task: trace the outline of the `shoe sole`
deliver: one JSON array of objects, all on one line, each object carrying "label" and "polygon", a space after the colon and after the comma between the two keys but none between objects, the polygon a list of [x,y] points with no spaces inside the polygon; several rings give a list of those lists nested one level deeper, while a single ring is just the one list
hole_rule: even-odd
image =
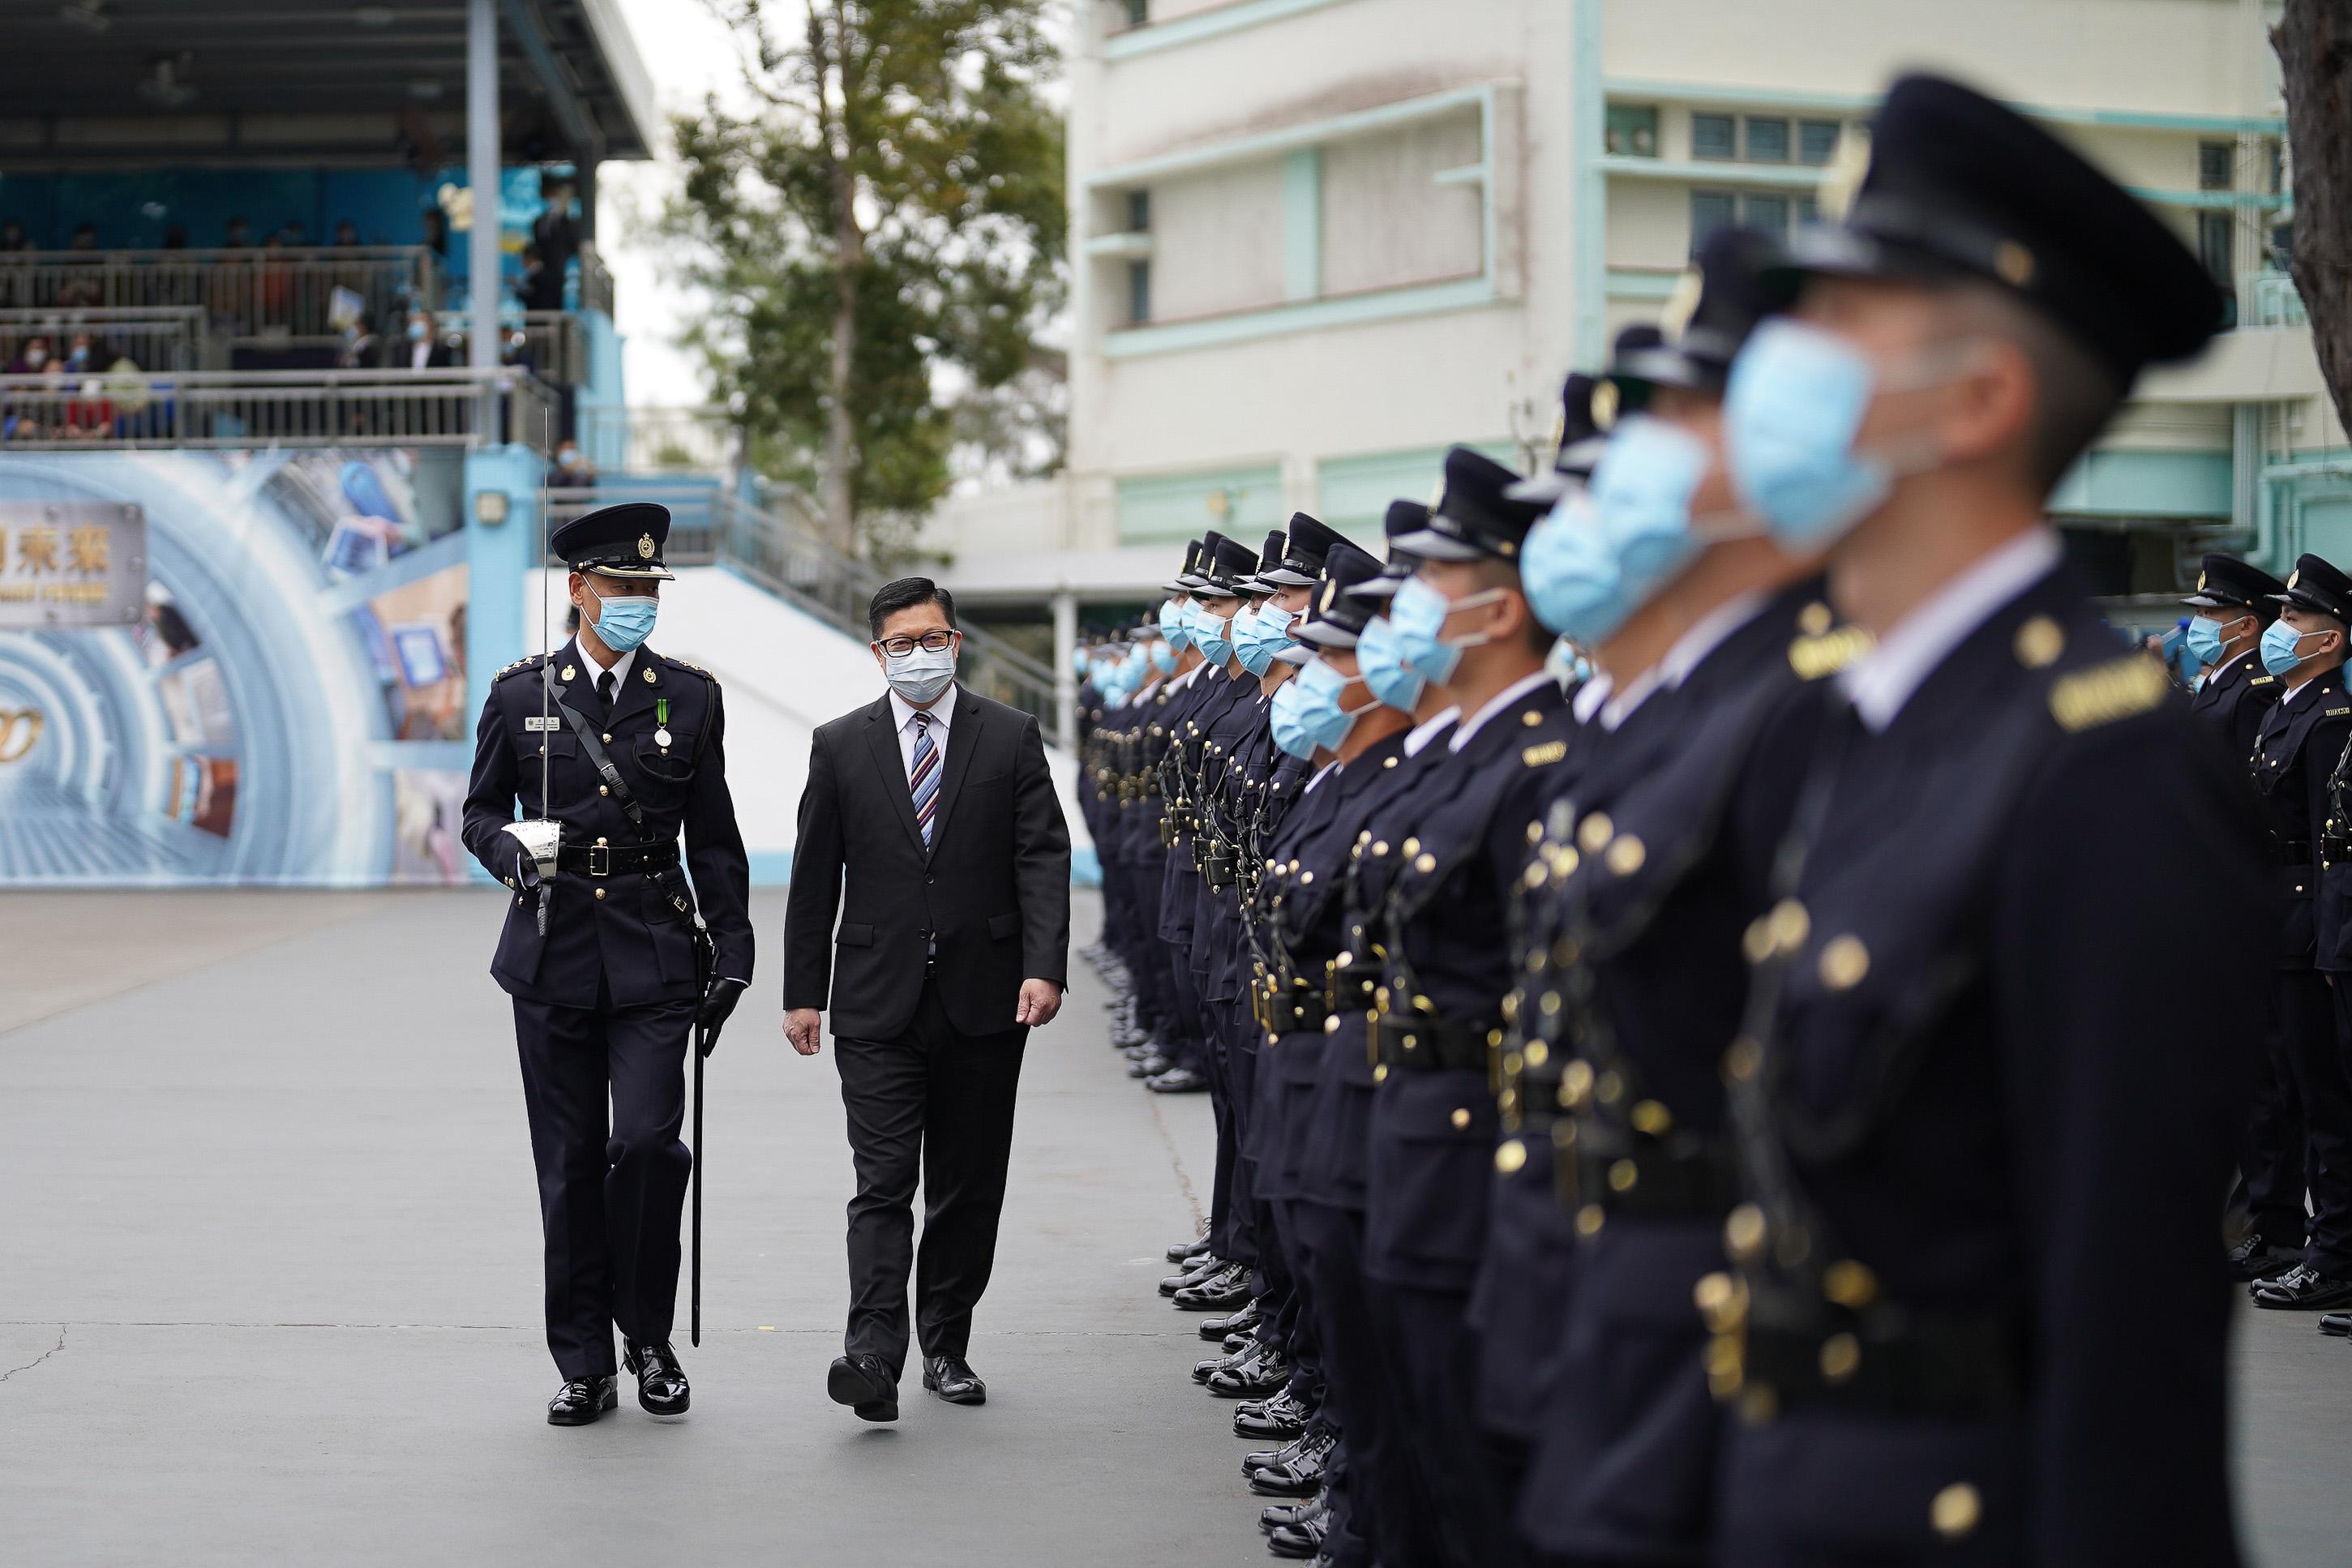
[{"label": "shoe sole", "polygon": [[924,1384],[925,1390],[942,1401],[952,1405],[971,1406],[983,1405],[986,1402],[986,1393],[984,1388],[963,1394],[950,1394],[943,1392],[927,1379]]},{"label": "shoe sole", "polygon": [[860,1418],[878,1422],[892,1422],[898,1419],[897,1401],[888,1391],[877,1391],[869,1378],[854,1365],[835,1364],[827,1369],[827,1395],[837,1404],[850,1406]]}]

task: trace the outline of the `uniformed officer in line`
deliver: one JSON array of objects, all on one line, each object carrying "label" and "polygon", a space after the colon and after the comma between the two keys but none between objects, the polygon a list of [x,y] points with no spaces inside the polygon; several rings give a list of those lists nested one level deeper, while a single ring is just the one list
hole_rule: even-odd
[{"label": "uniformed officer in line", "polygon": [[1189,920],[1189,906],[1180,910],[1167,903],[1172,851],[1190,805],[1184,797],[1182,779],[1188,755],[1183,744],[1193,714],[1215,688],[1204,679],[1209,662],[1193,631],[1194,595],[1205,587],[1201,564],[1213,559],[1223,537],[1213,531],[1189,547],[1182,568],[1166,586],[1172,595],[1161,607],[1160,619],[1177,659],[1175,672],[1163,689],[1167,700],[1148,723],[1143,745],[1150,764],[1145,774],[1147,808],[1133,828],[1143,862],[1139,873],[1147,886],[1141,892],[1150,914],[1145,930],[1157,982],[1165,997],[1165,1019],[1150,1042],[1159,1049],[1145,1052],[1130,1064],[1129,1074],[1151,1084],[1179,1069],[1163,1092],[1192,1092],[1206,1089],[1205,1046],[1199,1015],[1187,988],[1175,984],[1176,952],[1167,934],[1171,921]]},{"label": "uniformed officer in line", "polygon": [[2284,587],[2273,576],[2235,557],[2215,553],[2204,555],[2196,590],[2182,601],[2196,612],[2188,626],[2187,647],[2202,667],[2189,703],[2190,711],[2213,724],[2236,759],[2251,756],[2263,714],[2277,701],[2283,688],[2263,667],[2258,644],[2277,613],[2275,598]]},{"label": "uniformed officer in line", "polygon": [[[2352,1083],[2338,1027],[2352,974],[2352,931],[2339,915],[2342,900],[2329,900],[2328,920],[2321,921],[2327,841],[2334,836],[2328,786],[2352,737],[2352,696],[2346,695],[2347,620],[2352,618],[2352,581],[2318,555],[2301,556],[2281,596],[2279,618],[2263,634],[2261,659],[2284,689],[2262,719],[2251,761],[2252,783],[2263,802],[2285,917],[2278,952],[2271,1069],[2289,1087],[2302,1133],[2300,1149],[2279,1148],[2279,1174],[2252,1184],[2282,1247],[2248,1287],[2258,1308],[2328,1310],[2352,1302]],[[2254,1123],[2257,1159],[2280,1141],[2278,1119]],[[2241,1246],[2241,1272],[2258,1268],[2263,1255]]]},{"label": "uniformed officer in line", "polygon": [[[544,1229],[547,1340],[565,1383],[547,1409],[551,1425],[585,1426],[616,1405],[614,1326],[646,1411],[667,1417],[686,1413],[691,1392],[670,1341],[680,1261],[679,1222],[692,1157],[681,1141],[685,1056],[698,1024],[713,1039],[753,973],[748,865],[726,778],[723,702],[715,679],[646,645],[656,617],[669,514],[660,505],[635,502],[599,509],[557,527],[551,547],[570,566],[569,595],[582,613],[578,633],[552,656],[534,656],[499,672],[481,716],[463,827],[465,843],[491,876],[514,890],[490,973],[511,996]],[[551,858],[535,858],[513,832],[519,805],[523,821],[560,823],[562,840]]]},{"label": "uniformed officer in line", "polygon": [[[1706,1286],[1708,1376],[1732,1407],[1709,1562],[1726,1568],[1830,1563],[2233,1563],[2225,1434],[2228,1272],[2212,1206],[2228,1176],[2243,1101],[2236,1041],[2183,1020],[2257,1015],[2273,938],[2252,910],[2273,876],[2238,783],[2155,660],[2124,647],[2066,570],[2047,494],[2113,416],[2145,366],[2198,354],[2222,321],[2214,284],[2168,226],[2053,134],[1965,86],[1918,75],[1896,82],[1877,114],[1871,165],[1843,221],[1795,237],[1801,297],[1742,350],[1725,403],[1725,447],[1741,500],[1792,550],[1827,549],[1831,603],[1877,640],[1839,676],[1756,937],[1748,1026],[1724,1054],[1744,1195],[1724,1227],[1734,1274]],[[2186,888],[2232,917],[2200,928],[2194,963],[2182,962],[2178,901]]]},{"label": "uniformed officer in line", "polygon": [[1496,1137],[1491,1075],[1504,1033],[1503,1002],[1513,988],[1506,918],[1548,772],[1565,758],[1570,723],[1561,690],[1544,670],[1553,635],[1532,616],[1519,579],[1518,552],[1541,508],[1504,497],[1519,476],[1474,451],[1457,447],[1446,456],[1443,489],[1425,528],[1397,542],[1423,563],[1399,587],[1388,611],[1406,661],[1462,710],[1441,765],[1423,776],[1375,927],[1383,970],[1371,1030],[1376,1087],[1366,1161],[1369,1177],[1363,1268],[1376,1329],[1394,1371],[1383,1393],[1402,1430],[1412,1432],[1444,1562],[1503,1563],[1517,1554],[1507,1515],[1521,1452],[1486,1434],[1475,1415],[1476,1340],[1467,1321],[1467,1299],[1482,1248]]},{"label": "uniformed officer in line", "polygon": [[[1489,1397],[1507,1387],[1500,1361],[1535,1366],[1534,1453],[1517,1514],[1536,1562],[1698,1562],[1706,1549],[1719,1415],[1704,1376],[1694,1288],[1721,1266],[1720,1227],[1738,1194],[1725,1130],[1718,1061],[1738,1029],[1747,975],[1742,931],[1756,912],[1798,778],[1808,685],[1834,672],[1865,639],[1834,626],[1810,560],[1774,542],[1740,514],[1720,458],[1721,395],[1735,353],[1778,299],[1763,279],[1774,247],[1759,236],[1727,229],[1702,247],[1696,309],[1611,367],[1622,411],[1583,502],[1559,508],[1531,534],[1523,570],[1539,616],[1589,647],[1613,687],[1543,825],[1520,889],[1514,1029],[1503,1059],[1501,1172],[1542,1168],[1554,1226],[1538,1226],[1498,1188],[1487,1258],[1537,1257],[1496,1294],[1520,1310],[1497,1313],[1486,1334]],[[1540,1245],[1564,1237],[1570,1258],[1541,1257]],[[1764,769],[1780,787],[1756,787]]]}]

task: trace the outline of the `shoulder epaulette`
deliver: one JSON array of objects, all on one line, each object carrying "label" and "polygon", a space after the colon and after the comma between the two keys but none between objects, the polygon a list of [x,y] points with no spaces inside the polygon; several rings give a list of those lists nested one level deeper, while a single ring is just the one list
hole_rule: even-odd
[{"label": "shoulder epaulette", "polygon": [[716,677],[701,666],[666,654],[661,656],[666,663],[698,674],[716,684]]},{"label": "shoulder epaulette", "polygon": [[1870,648],[1874,640],[1870,633],[1862,627],[1849,625],[1819,634],[1800,637],[1790,645],[1788,657],[1792,669],[1802,680],[1812,681],[1840,672]]},{"label": "shoulder epaulette", "polygon": [[2074,733],[2148,711],[2160,705],[2171,686],[2161,665],[2144,654],[2135,652],[2061,676],[2051,686],[2048,699],[2051,713],[2063,729]]},{"label": "shoulder epaulette", "polygon": [[509,665],[500,669],[493,678],[494,683],[516,673],[540,666],[545,658],[545,655],[531,655]]}]

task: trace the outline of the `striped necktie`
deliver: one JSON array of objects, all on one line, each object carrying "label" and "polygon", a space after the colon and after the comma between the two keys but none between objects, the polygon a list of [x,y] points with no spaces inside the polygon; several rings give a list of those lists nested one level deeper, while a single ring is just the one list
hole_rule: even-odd
[{"label": "striped necktie", "polygon": [[930,846],[940,783],[939,753],[929,733],[928,712],[919,710],[914,714],[915,738],[909,782],[917,818],[926,849]]}]

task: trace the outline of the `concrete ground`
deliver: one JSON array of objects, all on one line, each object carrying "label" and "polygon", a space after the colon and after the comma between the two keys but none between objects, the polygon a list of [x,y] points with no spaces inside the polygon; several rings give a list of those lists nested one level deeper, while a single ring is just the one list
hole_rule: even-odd
[{"label": "concrete ground", "polygon": [[[1163,1247],[1193,1228],[1213,1155],[1206,1101],[1139,1093],[1102,1042],[1101,987],[1082,968],[1063,1020],[1032,1039],[1000,1262],[971,1354],[992,1388],[986,1409],[946,1408],[908,1384],[898,1426],[867,1427],[823,1397],[845,1292],[840,1229],[850,1178],[831,1056],[804,1062],[783,1047],[772,1007],[781,900],[758,900],[762,972],[711,1067],[704,1346],[682,1352],[697,1384],[694,1416],[669,1427],[625,1407],[584,1432],[547,1428],[539,1409],[556,1382],[538,1329],[537,1217],[507,1005],[485,973],[502,895],[480,893],[17,894],[0,909],[0,1552],[9,1564],[448,1563],[1205,1564],[1262,1562],[1224,1413],[1183,1377],[1203,1346],[1153,1292]],[[2269,1568],[2322,1568],[2346,1560],[2339,1447],[2352,1425],[2352,1346],[2319,1339],[2308,1318],[2245,1311],[2238,1327],[2240,1496],[2252,1559]],[[1090,938],[1096,906],[1081,900],[1078,941]]]}]

